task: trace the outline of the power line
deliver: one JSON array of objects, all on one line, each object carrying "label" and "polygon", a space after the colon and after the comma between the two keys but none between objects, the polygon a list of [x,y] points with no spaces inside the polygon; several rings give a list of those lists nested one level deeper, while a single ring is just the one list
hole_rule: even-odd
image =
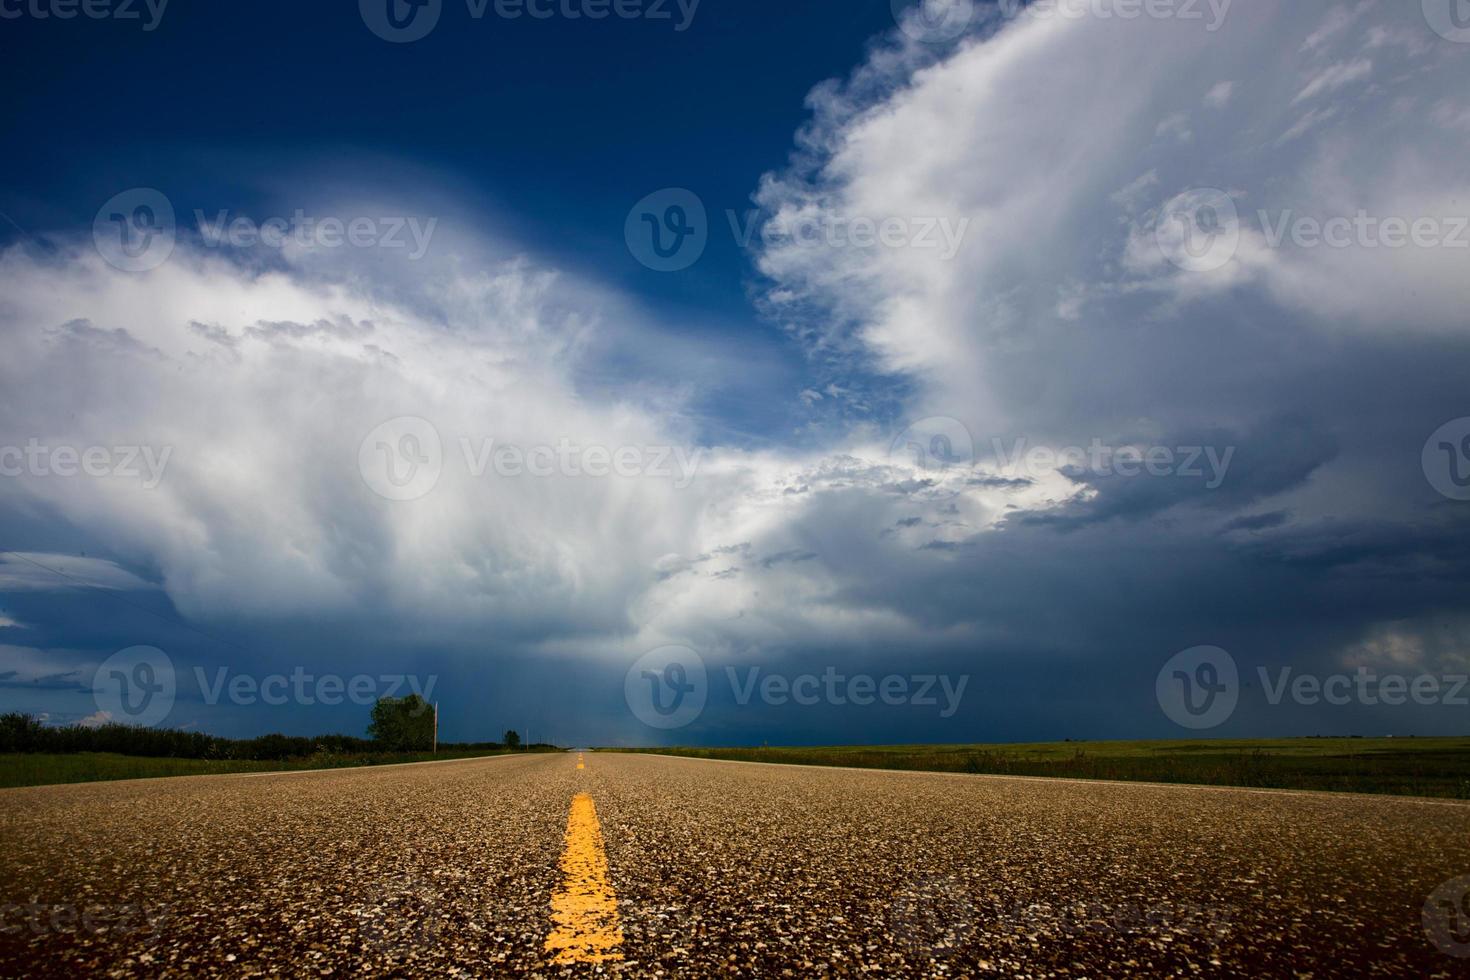
[{"label": "power line", "polygon": [[175,617],[171,617],[125,598],[117,592],[90,583],[17,552],[0,549],[0,554],[13,557],[64,579],[73,587],[82,590],[91,590],[144,613],[213,641],[247,653],[253,652],[237,643],[214,635]]}]

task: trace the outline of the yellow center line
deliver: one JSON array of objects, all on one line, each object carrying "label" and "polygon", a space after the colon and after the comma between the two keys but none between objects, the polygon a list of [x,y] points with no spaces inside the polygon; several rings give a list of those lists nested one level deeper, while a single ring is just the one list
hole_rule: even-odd
[{"label": "yellow center line", "polygon": [[616,904],[616,894],[610,882],[601,831],[592,799],[587,793],[579,793],[572,799],[567,826],[565,849],[560,865],[564,877],[562,885],[552,896],[551,904],[554,929],[544,944],[546,952],[554,953],[553,964],[621,961],[623,936]]},{"label": "yellow center line", "polygon": [[579,771],[585,768],[582,755],[583,754],[579,753],[576,767]]}]

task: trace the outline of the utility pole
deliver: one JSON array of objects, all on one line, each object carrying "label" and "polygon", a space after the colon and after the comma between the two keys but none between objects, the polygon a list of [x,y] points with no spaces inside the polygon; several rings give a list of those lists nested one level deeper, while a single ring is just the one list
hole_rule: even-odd
[{"label": "utility pole", "polygon": [[433,745],[432,754],[437,755],[437,742],[439,722],[439,705],[435,701],[434,706],[433,737]]}]

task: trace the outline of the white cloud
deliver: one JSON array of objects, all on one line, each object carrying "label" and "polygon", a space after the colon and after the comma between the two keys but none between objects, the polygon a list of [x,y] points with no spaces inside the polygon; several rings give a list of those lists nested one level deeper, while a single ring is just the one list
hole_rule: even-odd
[{"label": "white cloud", "polygon": [[1338,116],[1339,110],[1336,106],[1309,110],[1298,119],[1276,140],[1276,145],[1281,146],[1298,139],[1310,131],[1324,123]]},{"label": "white cloud", "polygon": [[[849,86],[822,85],[811,96],[816,123],[802,135],[798,165],[763,180],[758,200],[768,215],[825,219],[927,215],[969,219],[972,230],[952,261],[915,249],[824,249],[776,244],[758,255],[771,307],[822,357],[905,377],[916,385],[908,416],[949,415],[968,421],[984,455],[991,435],[1025,435],[1034,444],[1064,444],[1126,432],[1161,438],[1192,426],[1250,426],[1280,406],[1269,400],[1316,370],[1312,355],[1284,356],[1236,313],[1243,296],[1271,311],[1271,327],[1307,353],[1342,329],[1427,335],[1460,328],[1465,289],[1433,256],[1403,254],[1375,273],[1383,257],[1354,250],[1332,255],[1272,249],[1258,227],[1245,228],[1233,260],[1213,274],[1187,274],[1163,258],[1151,229],[1157,208],[1184,188],[1217,185],[1230,189],[1246,221],[1261,207],[1334,212],[1350,205],[1443,210],[1447,197],[1404,198],[1410,187],[1454,192],[1454,169],[1410,154],[1333,171],[1331,161],[1359,161],[1353,146],[1301,141],[1288,151],[1270,145],[1272,129],[1285,125],[1278,93],[1296,91],[1317,55],[1295,55],[1311,13],[1256,6],[1213,35],[1180,24],[1020,21],[929,64],[907,47],[880,49]],[[648,586],[629,591],[629,625],[638,645],[689,641],[717,659],[761,647],[974,641],[976,625],[966,612],[938,617],[906,583],[942,580],[944,569],[1017,512],[1042,515],[1091,499],[1095,491],[1054,471],[1024,486],[979,485],[994,471],[982,462],[976,482],[939,501],[914,488],[932,475],[889,455],[885,439],[860,432],[825,452],[715,453],[704,472],[700,513],[684,537],[642,562]],[[1384,289],[1389,277],[1418,284],[1412,323],[1404,322],[1402,291]],[[1253,79],[1249,88],[1198,80],[1204,57],[1220,72]],[[1233,122],[1226,128],[1190,115],[1191,107],[1228,105]],[[808,406],[837,394],[815,383],[800,395]],[[1195,138],[1155,140],[1162,118],[1167,136],[1191,132]],[[1255,357],[1274,357],[1267,382]],[[1260,53],[1276,44],[1276,62]]]},{"label": "white cloud", "polygon": [[[390,622],[425,642],[491,633],[504,641],[603,651],[669,632],[660,620],[704,617],[778,581],[790,586],[781,619],[827,621],[831,606],[802,606],[818,587],[817,563],[764,565],[760,559],[791,549],[789,525],[811,509],[811,494],[842,488],[866,496],[887,525],[906,494],[885,487],[917,478],[912,463],[888,460],[886,442],[862,435],[828,450],[754,452],[698,445],[675,396],[650,403],[617,388],[597,399],[577,387],[591,350],[640,337],[614,297],[517,258],[471,273],[423,268],[428,304],[383,290],[381,278],[325,277],[293,265],[262,273],[182,241],[169,263],[145,276],[117,272],[81,246],[41,260],[14,248],[0,257],[7,353],[0,379],[13,400],[7,422],[13,432],[55,444],[145,444],[173,447],[168,473],[154,490],[124,481],[20,477],[6,484],[28,507],[81,530],[129,566],[153,568],[172,603],[192,622],[249,616],[253,622],[360,619]],[[707,452],[688,487],[666,477],[475,476],[470,466],[495,446],[674,447],[679,453]],[[430,420],[442,441],[443,476],[423,499],[395,503],[375,495],[359,472],[359,445],[379,424],[403,415]],[[0,564],[0,589],[67,587],[37,566],[46,563],[77,581],[115,589],[152,587],[111,561],[38,554]],[[995,518],[985,490],[961,487],[977,527]],[[742,542],[757,551],[713,565],[693,559]],[[806,401],[847,395],[830,383]]]},{"label": "white cloud", "polygon": [[1175,139],[1181,142],[1189,142],[1193,137],[1193,132],[1189,120],[1189,115],[1183,111],[1167,115],[1157,126],[1155,132],[1156,139]]},{"label": "white cloud", "polygon": [[1433,621],[1404,621],[1380,624],[1338,654],[1344,670],[1368,669],[1379,672],[1446,674],[1464,674],[1470,667],[1470,624],[1460,615]]},{"label": "white cloud", "polygon": [[1354,82],[1363,80],[1373,73],[1373,62],[1366,58],[1359,58],[1349,62],[1336,63],[1316,74],[1296,96],[1292,101],[1294,105],[1313,98],[1336,91]]},{"label": "white cloud", "polygon": [[1442,100],[1436,103],[1432,111],[1434,120],[1439,126],[1449,129],[1455,129],[1470,131],[1470,105],[1453,103],[1447,100]]},{"label": "white cloud", "polygon": [[[775,246],[760,254],[761,269],[807,318],[794,317],[793,331],[915,385],[916,414],[952,415],[1041,439],[1071,439],[1108,431],[1248,424],[1275,405],[1307,406],[1313,387],[1313,351],[1333,349],[1335,335],[1356,331],[1411,351],[1431,337],[1463,337],[1470,281],[1458,271],[1465,253],[1451,249],[1297,248],[1268,242],[1258,214],[1305,216],[1451,217],[1464,213],[1470,187],[1458,162],[1470,155],[1464,132],[1444,132],[1423,115],[1395,113],[1395,99],[1453,90],[1465,82],[1464,59],[1445,54],[1426,65],[1395,49],[1367,58],[1322,58],[1361,19],[1389,29],[1423,29],[1417,8],[1360,4],[1323,30],[1320,13],[1297,4],[1237,5],[1228,24],[1212,34],[1180,21],[1020,20],[913,73],[902,55],[880,54],[848,84],[823,86],[814,93],[815,123],[803,142],[815,152],[763,181],[760,201],[767,210],[872,215],[931,213],[971,219],[971,236],[952,262],[904,250],[822,251]],[[1165,260],[1154,229],[1163,204],[1195,187],[1229,190],[1239,211],[1240,245],[1222,268],[1189,273]],[[1154,139],[1163,119],[1176,135],[1187,121],[1192,140]],[[1295,93],[1319,102],[1305,115],[1282,104]],[[1325,99],[1355,81],[1364,87],[1354,101]],[[1263,389],[1256,358],[1270,359],[1275,386]],[[1228,124],[1196,107],[1229,101]],[[1309,410],[1334,414],[1338,406],[1323,401]],[[1250,78],[1226,90],[1219,78]]]},{"label": "white cloud", "polygon": [[1222,108],[1229,104],[1235,87],[1234,83],[1230,81],[1223,81],[1217,84],[1206,93],[1204,101],[1207,106],[1214,108]]},{"label": "white cloud", "polygon": [[[521,445],[683,446],[689,436],[631,403],[585,403],[570,382],[576,350],[602,310],[577,307],[576,286],[518,261],[440,280],[436,297],[449,318],[442,323],[348,283],[325,282],[292,270],[257,274],[182,244],[168,265],[141,277],[114,271],[84,250],[39,262],[13,249],[0,260],[0,285],[7,297],[7,357],[0,373],[16,400],[7,420],[12,430],[56,443],[168,445],[175,450],[166,479],[155,490],[117,481],[19,478],[11,484],[132,561],[159,567],[165,589],[186,614],[325,615],[382,602],[413,613],[532,621],[570,604],[607,628],[619,628],[631,578],[685,534],[699,504],[664,480],[472,479],[465,470],[459,439]],[[396,504],[373,495],[358,472],[358,445],[376,425],[404,414],[429,418],[443,438],[447,466],[440,486],[424,501]],[[626,523],[641,528],[636,540],[621,530]]]},{"label": "white cloud", "polygon": [[1111,199],[1128,211],[1135,211],[1146,201],[1149,195],[1154,193],[1160,182],[1159,174],[1157,169],[1150,169],[1112,195]]},{"label": "white cloud", "polygon": [[1354,24],[1373,7],[1375,0],[1360,0],[1355,4],[1340,3],[1333,5],[1327,15],[1317,28],[1311,32],[1301,44],[1300,52],[1314,52],[1323,48],[1327,42],[1338,37]]}]

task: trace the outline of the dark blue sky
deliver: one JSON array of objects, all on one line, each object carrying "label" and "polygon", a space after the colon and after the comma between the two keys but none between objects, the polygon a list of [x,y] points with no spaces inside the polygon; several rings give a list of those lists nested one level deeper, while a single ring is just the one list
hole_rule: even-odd
[{"label": "dark blue sky", "polygon": [[[448,0],[435,31],[415,44],[386,44],[366,28],[354,2],[209,4],[172,0],[152,32],[138,21],[23,19],[3,23],[9,56],[0,68],[9,90],[27,93],[0,108],[10,147],[0,164],[0,242],[88,225],[99,203],[126,186],[157,187],[186,213],[262,209],[293,200],[298,185],[372,184],[376,192],[451,201],[466,223],[487,217],[517,246],[633,296],[652,319],[727,338],[760,364],[760,378],[728,376],[699,392],[706,437],[755,444],[793,436],[795,391],[829,380],[820,371],[807,378],[806,357],[751,303],[752,257],[729,229],[729,211],[745,217],[761,174],[783,167],[793,149],[792,136],[808,117],[805,99],[815,83],[844,74],[894,21],[889,2],[865,0],[842,4],[703,1],[683,32],[678,6],[669,3],[670,20],[472,17],[464,0]],[[623,223],[633,202],[664,187],[688,187],[702,198],[712,223],[709,244],[700,262],[676,276],[649,270],[628,254]],[[851,384],[887,393],[895,383],[854,372]],[[651,370],[637,350],[609,353],[633,370]],[[879,414],[894,410],[886,393],[874,401]],[[773,401],[766,389],[779,385],[784,397]]]},{"label": "dark blue sky", "polygon": [[623,218],[636,200],[661,187],[689,186],[714,210],[745,209],[761,174],[784,165],[813,84],[845,73],[861,59],[871,38],[894,25],[888,0],[854,0],[850,3],[702,0],[684,32],[672,21],[471,18],[463,0],[449,0],[436,31],[414,44],[386,44],[365,28],[354,1],[211,3],[171,0],[156,30],[146,33],[130,21],[5,21],[6,55],[0,71],[10,97],[0,111],[8,147],[0,166],[3,209],[29,230],[85,224],[115,186],[152,185],[187,199],[232,199],[272,173],[318,167],[361,177],[358,157],[379,156],[425,168],[418,180],[453,179],[509,220],[517,237],[661,303],[741,329],[753,329],[743,286],[749,263],[728,235],[716,236],[696,276],[663,277],[635,263],[622,243]]}]

